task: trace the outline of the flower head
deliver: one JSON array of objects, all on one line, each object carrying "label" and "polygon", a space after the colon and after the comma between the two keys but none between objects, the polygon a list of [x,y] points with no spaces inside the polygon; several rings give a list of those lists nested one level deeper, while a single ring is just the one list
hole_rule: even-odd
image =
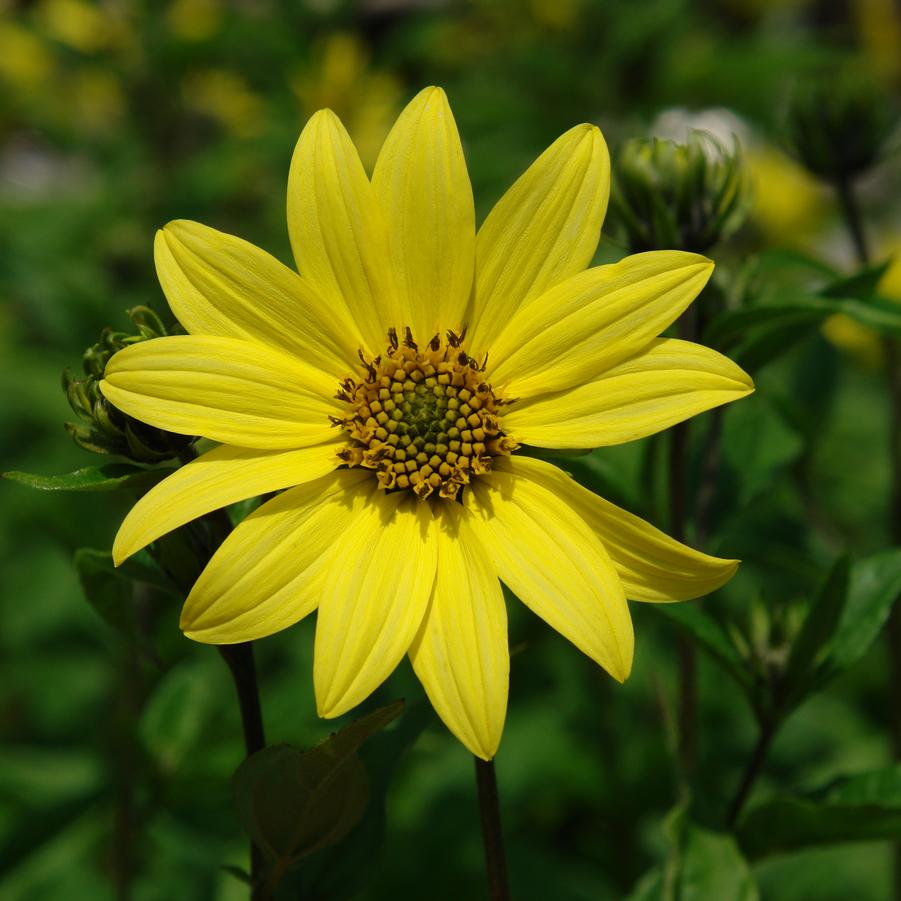
[{"label": "flower head", "polygon": [[408,654],[439,716],[470,750],[487,759],[498,749],[506,708],[509,662],[502,581],[529,607],[620,681],[632,667],[633,632],[626,600],[673,601],[704,595],[729,579],[738,564],[694,551],[578,485],[558,468],[519,453],[522,447],[586,448],[637,439],[752,391],[751,379],[731,361],[702,346],[657,336],[682,312],[708,280],[713,263],[697,254],[670,251],[641,254],[587,270],[596,248],[609,193],[609,158],[599,129],[583,124],[562,135],[512,186],[476,232],[472,193],[457,129],[443,90],[429,87],[405,108],[383,146],[370,180],[339,120],[329,110],[314,114],[299,139],[288,180],[288,226],[299,274],[240,239],[191,222],[173,222],[159,233],[155,249],[159,276],[171,307],[189,334],[142,343],[119,353],[107,366],[103,390],[117,406],[161,428],[197,434],[222,443],[150,490],[125,519],[113,549],[118,561],[190,519],[243,498],[281,491],[233,530],[195,585],[183,609],[182,628],[195,640],[214,643],[245,642],[284,629],[318,608],[313,673],[320,714],[338,716],[364,700]]}]

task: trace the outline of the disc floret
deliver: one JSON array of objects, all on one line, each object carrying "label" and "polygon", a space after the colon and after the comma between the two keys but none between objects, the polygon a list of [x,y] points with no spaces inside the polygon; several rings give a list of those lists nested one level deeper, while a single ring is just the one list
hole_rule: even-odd
[{"label": "disc floret", "polygon": [[416,344],[409,328],[402,343],[393,329],[388,332],[389,343],[385,353],[371,360],[360,354],[365,374],[362,379],[348,378],[342,384],[337,397],[349,404],[348,416],[334,422],[349,433],[350,442],[338,455],[349,466],[362,466],[376,471],[379,485],[386,490],[411,489],[423,499],[436,492],[441,498],[454,499],[471,478],[490,471],[493,456],[510,454],[519,446],[502,432],[499,411],[504,402],[484,379],[485,361],[480,364],[462,349],[463,336],[448,331],[445,341],[437,335],[422,349]]}]

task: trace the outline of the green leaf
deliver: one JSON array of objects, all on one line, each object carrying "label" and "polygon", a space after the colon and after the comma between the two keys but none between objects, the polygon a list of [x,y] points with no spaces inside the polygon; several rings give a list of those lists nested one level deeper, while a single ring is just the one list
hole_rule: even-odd
[{"label": "green leaf", "polygon": [[196,662],[183,662],[167,672],[155,689],[144,709],[137,729],[142,744],[163,772],[173,772],[195,747],[208,718],[214,691],[214,682],[205,666]]},{"label": "green leaf", "polygon": [[627,901],[722,901],[758,901],[759,893],[749,866],[732,836],[704,829],[688,821],[684,808],[679,807],[669,818],[666,828],[671,844],[668,860],[647,873],[628,897]]},{"label": "green leaf", "polygon": [[109,464],[99,467],[85,467],[70,473],[49,476],[16,471],[2,473],[3,478],[37,489],[55,491],[108,491],[122,488],[141,489],[149,488],[175,471],[171,468],[147,469],[127,464]]},{"label": "green leaf", "polygon": [[414,743],[426,726],[435,721],[435,715],[426,698],[420,698],[405,709],[405,714],[395,728],[373,735],[361,749],[360,754],[368,774],[371,792],[370,802],[360,824],[341,842],[306,859],[300,868],[292,874],[299,888],[295,895],[307,901],[351,901],[359,896],[373,876],[375,865],[385,844],[387,825],[387,796],[393,775],[404,754]]},{"label": "green leaf", "polygon": [[785,853],[816,845],[854,841],[897,839],[901,832],[901,764],[891,767],[840,779],[823,789],[801,797],[780,797],[751,808],[741,819],[737,831],[738,843],[748,857],[755,859],[774,853]]},{"label": "green leaf", "polygon": [[853,298],[866,301],[874,296],[877,292],[878,285],[890,265],[891,260],[887,260],[878,264],[864,267],[852,275],[836,278],[819,292],[822,296],[837,298]]},{"label": "green leaf", "polygon": [[818,673],[820,684],[847,670],[861,659],[867,652],[887,621],[893,606],[901,594],[901,549],[895,548],[884,551],[854,563],[851,569],[847,600],[831,643],[829,653]]},{"label": "green leaf", "polygon": [[817,687],[816,675],[821,663],[830,650],[837,629],[841,621],[848,596],[850,581],[850,566],[847,558],[841,558],[833,567],[812,602],[799,634],[792,643],[784,675],[784,702],[790,706],[795,706]]},{"label": "green leaf", "polygon": [[697,641],[701,648],[722,667],[750,697],[753,693],[755,688],[754,680],[738,650],[728,634],[716,620],[696,603],[686,602],[677,604],[657,604],[652,606],[655,611],[676,623],[680,628]]},{"label": "green leaf", "polygon": [[389,724],[404,708],[401,700],[353,722],[313,749],[304,751],[285,745],[267,747],[248,758],[234,776],[235,795],[242,824],[270,863],[267,881],[270,892],[279,886],[287,870],[317,850],[336,844],[361,820],[369,800],[370,788],[367,773],[356,752],[369,737]]},{"label": "green leaf", "polygon": [[139,627],[135,605],[135,588],[138,583],[146,584],[174,595],[174,589],[171,583],[155,564],[149,554],[142,551],[116,569],[108,551],[83,548],[75,552],[74,563],[84,596],[97,613],[111,628],[131,641],[150,659],[156,661],[156,653]]}]

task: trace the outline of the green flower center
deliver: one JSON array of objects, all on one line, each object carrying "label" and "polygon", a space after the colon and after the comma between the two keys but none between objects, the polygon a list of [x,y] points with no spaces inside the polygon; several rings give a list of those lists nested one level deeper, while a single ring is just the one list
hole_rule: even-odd
[{"label": "green flower center", "polygon": [[462,337],[449,332],[445,342],[436,335],[425,349],[418,348],[408,328],[402,345],[394,330],[389,331],[389,345],[385,353],[368,362],[361,353],[365,374],[364,379],[346,378],[337,396],[348,403],[348,416],[333,421],[350,435],[348,445],[338,455],[350,466],[362,466],[375,470],[380,486],[387,490],[411,489],[423,498],[437,491],[440,497],[454,499],[471,478],[490,471],[492,456],[511,454],[519,445],[503,434],[499,414],[503,402],[484,379],[484,368],[462,350]]}]

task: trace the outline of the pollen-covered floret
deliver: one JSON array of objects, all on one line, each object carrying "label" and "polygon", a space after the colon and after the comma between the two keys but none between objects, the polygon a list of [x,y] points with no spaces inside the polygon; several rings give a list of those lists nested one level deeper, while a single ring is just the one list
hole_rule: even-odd
[{"label": "pollen-covered floret", "polygon": [[484,367],[462,350],[462,336],[449,332],[444,342],[437,335],[421,350],[407,328],[405,340],[399,343],[395,330],[389,330],[389,343],[386,353],[370,361],[361,356],[366,375],[361,381],[350,377],[343,382],[337,397],[349,403],[348,416],[333,420],[350,434],[350,443],[338,454],[347,465],[375,469],[380,486],[386,490],[411,489],[424,498],[437,491],[440,497],[454,499],[471,478],[490,471],[492,456],[509,454],[519,446],[502,432],[499,411],[504,402],[484,379]]}]

